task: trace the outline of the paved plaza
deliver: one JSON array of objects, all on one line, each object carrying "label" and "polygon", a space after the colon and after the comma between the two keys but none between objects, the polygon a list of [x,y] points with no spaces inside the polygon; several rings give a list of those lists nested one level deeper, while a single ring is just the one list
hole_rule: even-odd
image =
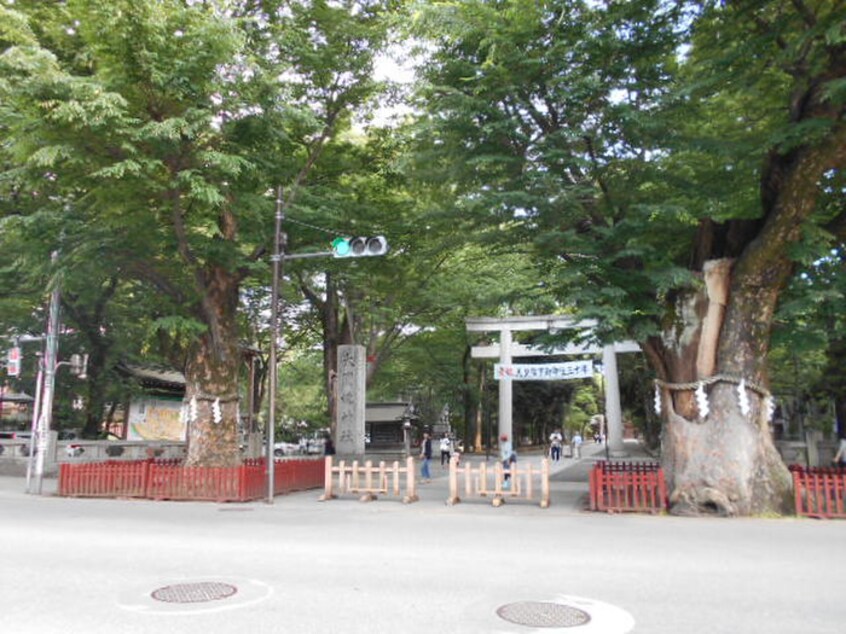
[{"label": "paved plaza", "polygon": [[[447,472],[434,463],[432,482],[421,486],[419,503],[405,505],[392,498],[363,504],[353,497],[318,503],[319,490],[277,497],[274,503],[227,504],[57,498],[24,494],[24,479],[0,476],[0,633],[5,634],[116,634],[437,633],[712,634],[841,634],[846,622],[846,522],[799,519],[698,519],[640,515],[610,515],[585,511],[587,468],[601,455],[597,446],[588,445],[582,460],[564,459],[554,467],[551,508],[512,501],[497,509],[481,499],[447,507]],[[540,456],[521,456],[521,460],[540,460]]]}]

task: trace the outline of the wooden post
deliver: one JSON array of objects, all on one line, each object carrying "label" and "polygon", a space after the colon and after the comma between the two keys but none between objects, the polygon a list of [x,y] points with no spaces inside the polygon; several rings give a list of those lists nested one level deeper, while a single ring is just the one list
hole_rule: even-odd
[{"label": "wooden post", "polygon": [[385,461],[380,461],[379,466],[379,486],[378,486],[380,493],[388,494],[389,492],[388,480],[386,472],[386,465]]},{"label": "wooden post", "polygon": [[416,492],[415,467],[414,457],[409,456],[406,461],[406,480],[407,484],[406,495],[403,499],[403,503],[410,503],[418,501],[419,498]]},{"label": "wooden post", "polygon": [[351,492],[357,493],[360,488],[360,470],[358,461],[354,460],[352,464],[352,475],[351,484],[350,488]]},{"label": "wooden post", "polygon": [[394,461],[393,466],[393,495],[398,497],[400,494],[401,485],[400,487],[400,474],[399,461]]},{"label": "wooden post", "polygon": [[369,502],[378,499],[374,492],[373,483],[373,468],[372,461],[369,460],[364,463],[365,475],[365,482],[364,493],[360,498],[360,502]]},{"label": "wooden post", "polygon": [[449,496],[446,504],[453,505],[460,502],[460,498],[458,494],[458,465],[457,458],[454,456],[450,458],[449,465]]},{"label": "wooden post", "polygon": [[372,478],[373,474],[372,461],[369,460],[365,462],[365,489],[369,490],[373,490],[373,483]]},{"label": "wooden post", "polygon": [[340,460],[338,467],[339,481],[338,479],[339,494],[345,494],[349,489],[349,483],[347,475],[347,470],[346,465],[344,460]]},{"label": "wooden post", "polygon": [[541,464],[541,497],[540,504],[541,508],[548,508],[550,505],[550,487],[549,483],[550,471],[550,459],[544,458]]},{"label": "wooden post", "polygon": [[494,473],[495,477],[494,482],[494,497],[491,504],[495,507],[499,507],[504,503],[503,492],[504,470],[501,462],[497,460]]}]

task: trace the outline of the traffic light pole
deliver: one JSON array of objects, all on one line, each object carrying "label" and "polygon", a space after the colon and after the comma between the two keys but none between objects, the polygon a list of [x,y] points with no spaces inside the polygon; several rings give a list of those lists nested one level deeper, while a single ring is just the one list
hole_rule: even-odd
[{"label": "traffic light pole", "polygon": [[[384,236],[348,238],[337,238],[333,243],[333,251],[285,255],[287,236],[282,230],[282,224],[284,220],[284,206],[282,186],[277,189],[273,253],[271,257],[272,267],[271,310],[271,340],[269,354],[269,407],[266,454],[267,468],[267,504],[274,504],[274,488],[275,468],[274,457],[278,368],[277,352],[281,336],[280,313],[281,296],[279,288],[282,280],[282,263],[289,260],[331,257],[356,257],[385,255],[389,247]],[[338,244],[342,242],[344,246],[343,253]]]},{"label": "traffic light pole", "polygon": [[26,493],[32,493],[31,486],[33,474],[33,457],[35,453],[36,441],[37,434],[40,417],[44,370],[43,354],[38,352],[38,360],[35,396],[31,426],[31,434],[28,454],[26,480]]},{"label": "traffic light pole", "polygon": [[278,186],[277,194],[274,239],[274,250],[271,257],[272,267],[271,310],[271,339],[269,357],[269,407],[266,456],[267,468],[267,504],[274,504],[274,496],[275,466],[274,458],[277,388],[278,369],[277,364],[277,349],[281,331],[279,309],[280,300],[279,286],[282,274],[281,265],[285,258],[284,253],[287,240],[281,229],[284,218],[282,187]]},{"label": "traffic light pole", "polygon": [[[51,296],[46,336],[45,353],[43,360],[43,388],[41,392],[41,405],[36,428],[36,456],[34,474],[34,493],[40,495],[42,491],[44,462],[49,446],[52,417],[52,410],[55,388],[55,376],[58,364],[58,341],[60,298],[60,288],[56,281]],[[52,261],[55,266],[58,259],[58,252],[53,252]]]}]

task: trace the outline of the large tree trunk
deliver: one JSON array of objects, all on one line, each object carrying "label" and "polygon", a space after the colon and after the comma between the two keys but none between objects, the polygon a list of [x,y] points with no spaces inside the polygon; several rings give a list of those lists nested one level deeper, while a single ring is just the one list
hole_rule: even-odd
[{"label": "large tree trunk", "polygon": [[186,464],[201,466],[235,466],[241,463],[238,432],[239,407],[238,376],[240,365],[240,354],[235,316],[237,308],[239,284],[238,276],[217,268],[208,277],[207,292],[203,302],[203,312],[209,325],[208,331],[195,342],[189,352],[185,367],[186,387],[184,406],[188,423],[188,447]]},{"label": "large tree trunk", "polygon": [[[736,220],[720,225],[705,221],[701,226],[692,268],[703,272],[705,284],[700,294],[677,299],[675,322],[664,329],[663,336],[650,341],[645,348],[659,377],[677,388],[661,390],[665,424],[662,440],[663,461],[671,492],[671,508],[674,513],[715,513],[735,516],[788,510],[791,479],[772,442],[764,398],[769,384],[766,369],[772,322],[779,296],[794,269],[788,251],[802,239],[802,228],[817,208],[825,173],[846,166],[846,126],[843,121],[843,105],[826,93],[828,81],[845,76],[846,58],[843,47],[825,45],[824,66],[797,58],[792,69],[795,88],[788,111],[791,125],[813,120],[830,125],[824,139],[809,136],[807,144],[770,149],[761,171],[761,218],[757,220]],[[684,384],[707,380],[709,414],[699,416],[693,390]],[[750,404],[748,414],[741,411],[737,385],[726,378],[760,386],[761,390],[745,389]],[[813,49],[804,46],[796,50],[804,55]],[[841,213],[834,223],[843,226]]]},{"label": "large tree trunk", "polygon": [[[776,291],[758,288],[756,293],[732,283],[733,260],[719,260],[705,264],[705,285],[701,292],[678,300],[675,324],[665,330],[661,339],[650,341],[647,350],[665,382],[661,391],[665,423],[662,439],[662,458],[670,492],[671,511],[676,514],[714,514],[734,516],[788,511],[790,498],[790,476],[774,446],[768,424],[768,411],[763,394],[749,386],[766,386],[763,369],[770,329],[755,327],[769,323],[774,297],[762,297],[761,292],[773,296]],[[708,398],[708,414],[700,412],[694,391],[701,381]],[[745,378],[749,410],[745,415],[741,410],[737,383]]]}]

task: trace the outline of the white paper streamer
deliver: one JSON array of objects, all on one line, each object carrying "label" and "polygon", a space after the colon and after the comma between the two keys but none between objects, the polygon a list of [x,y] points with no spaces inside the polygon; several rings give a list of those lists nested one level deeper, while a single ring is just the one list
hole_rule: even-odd
[{"label": "white paper streamer", "polygon": [[196,422],[198,415],[198,409],[196,396],[192,396],[189,405],[189,422],[193,423]]},{"label": "white paper streamer", "polygon": [[212,405],[213,420],[215,424],[219,424],[222,420],[222,413],[220,405],[220,399],[216,398]]},{"label": "white paper streamer", "polygon": [[704,383],[700,382],[696,390],[695,395],[701,420],[708,417],[710,410],[707,395],[704,390]]},{"label": "white paper streamer", "polygon": [[767,395],[764,400],[764,408],[767,413],[767,420],[771,422],[773,419],[775,411],[775,403],[772,395]]},{"label": "white paper streamer", "polygon": [[660,415],[662,411],[661,402],[661,398],[660,389],[656,384],[655,388],[654,403],[654,408],[656,415]]},{"label": "white paper streamer", "polygon": [[741,380],[737,387],[738,399],[739,407],[741,412],[744,416],[748,416],[751,409],[746,387],[745,379],[741,379]]}]

